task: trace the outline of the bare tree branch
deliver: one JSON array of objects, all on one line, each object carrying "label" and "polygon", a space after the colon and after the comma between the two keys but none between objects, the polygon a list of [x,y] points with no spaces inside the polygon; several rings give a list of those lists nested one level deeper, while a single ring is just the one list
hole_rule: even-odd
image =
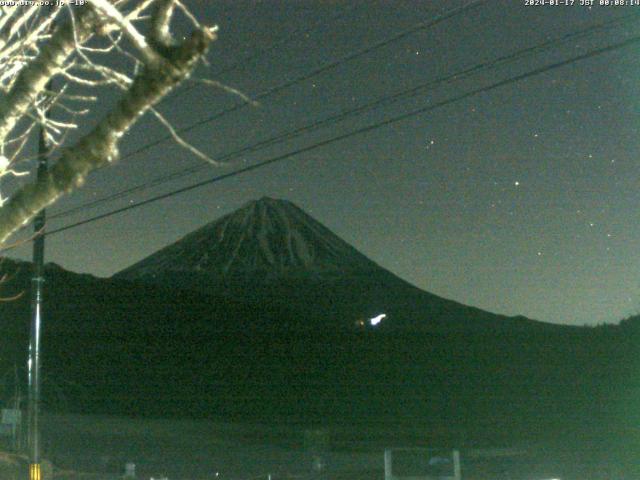
[{"label": "bare tree branch", "polygon": [[73,53],[77,46],[76,37],[84,41],[98,25],[99,19],[88,9],[82,9],[75,26],[70,23],[66,23],[55,30],[50,40],[42,48],[36,59],[23,69],[6,96],[0,96],[0,143],[3,143],[18,121],[35,101],[38,94],[45,89],[47,83],[55,74],[59,73],[65,60]]},{"label": "bare tree branch", "polygon": [[[214,30],[206,28],[194,32],[191,37],[182,43],[163,52],[159,61],[145,65],[144,69],[135,77],[130,87],[113,110],[102,119],[93,130],[71,147],[64,149],[61,157],[42,181],[27,184],[8,200],[0,210],[0,243],[4,242],[15,231],[30,220],[42,209],[54,202],[61,196],[82,184],[90,171],[114,161],[118,155],[118,143],[123,134],[147,111],[183,80],[188,78],[199,59],[205,54],[211,41],[215,39]],[[59,65],[64,51],[68,55],[66,42],[69,38],[69,33],[61,39],[58,32],[56,55],[50,57],[52,63]],[[54,72],[54,68],[41,63],[40,71]],[[83,30],[90,21],[83,17]],[[7,112],[4,117],[13,118],[15,114]],[[10,121],[5,119],[4,130],[8,128]],[[32,74],[39,78],[47,75]]]}]

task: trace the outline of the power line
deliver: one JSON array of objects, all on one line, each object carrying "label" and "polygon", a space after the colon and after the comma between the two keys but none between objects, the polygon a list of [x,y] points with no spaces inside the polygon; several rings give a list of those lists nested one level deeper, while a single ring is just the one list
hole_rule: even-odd
[{"label": "power line", "polygon": [[[429,21],[419,23],[388,38],[375,43],[365,48],[351,53],[337,60],[332,61],[301,76],[283,83],[265,91],[252,99],[256,101],[261,100],[348,62],[407,37],[419,31],[430,28],[449,19],[468,12],[485,4],[490,0],[474,0],[464,5],[450,10]],[[181,129],[176,129],[175,133],[182,134],[190,131],[204,124],[209,123],[225,115],[245,107],[248,103],[242,103],[218,112],[206,118]],[[131,157],[173,138],[172,134],[148,143],[120,157],[121,160]],[[65,216],[82,207],[77,207],[52,216],[54,218]],[[109,196],[110,201],[114,196]],[[93,206],[95,202],[89,202]],[[102,199],[95,201],[101,202]]]},{"label": "power line", "polygon": [[466,99],[481,93],[485,93],[506,85],[520,81],[570,64],[617,50],[640,42],[640,36],[635,36],[627,40],[541,67],[522,74],[499,81],[487,86],[475,89],[451,98],[401,114],[356,130],[318,142],[246,167],[244,168],[165,193],[137,203],[108,212],[56,229],[47,232],[46,235],[52,235],[152,203],[183,193],[261,168],[325,146],[405,120]]},{"label": "power line", "polygon": [[[473,10],[488,2],[488,0],[474,0],[460,7],[452,9],[427,22],[421,22],[388,38],[375,43],[365,48],[351,53],[340,59],[332,61],[295,79],[285,82],[258,95],[253,100],[257,101],[325,72],[347,62],[351,61],[375,50],[381,48],[417,32],[434,26],[444,21]],[[213,121],[227,114],[240,109],[248,104],[243,103],[216,113],[206,118],[181,129],[177,129],[175,133],[182,134],[188,132],[199,126]],[[148,143],[122,156],[121,160],[135,155],[173,138],[170,134],[159,139]],[[81,207],[76,207],[51,217],[56,218],[67,215]],[[93,206],[96,202],[101,202],[102,198],[89,203]],[[200,168],[199,164],[194,171]],[[115,198],[110,195],[109,199]]]},{"label": "power line", "polygon": [[[273,51],[277,48],[293,41],[302,36],[308,35],[316,29],[320,27],[339,20],[355,10],[360,5],[353,3],[328,19],[321,19],[309,28],[298,28],[284,37],[263,48],[259,49],[255,52],[213,73],[212,76],[217,77],[227,74],[240,68],[262,56],[266,55]],[[194,84],[180,90],[163,103],[171,102],[190,91],[194,89],[198,85]]]},{"label": "power line", "polygon": [[[449,19],[468,12],[488,2],[490,0],[474,0],[464,5],[448,11],[427,22],[421,22],[410,28],[362,49],[348,54],[340,59],[332,61],[307,73],[293,79],[284,82],[263,92],[252,98],[253,101],[259,101],[289,88],[353,60],[405,38],[419,31],[430,28]],[[188,132],[203,124],[209,123],[223,116],[241,109],[248,105],[244,102],[218,112],[188,126],[176,130],[176,133],[181,134]],[[173,135],[166,135],[159,139],[148,143],[122,156],[122,159],[131,157],[173,138]]]},{"label": "power line", "polygon": [[[374,108],[410,98],[425,90],[453,80],[459,81],[485,70],[500,67],[557,46],[562,43],[586,37],[594,32],[613,28],[640,17],[640,12],[587,27],[578,31],[565,34],[560,37],[504,55],[492,61],[480,63],[461,71],[455,72],[404,90],[385,96],[361,106],[338,113],[256,143],[233,151],[216,158],[216,161],[222,162],[235,158],[243,154],[257,151],[296,137],[319,128],[339,122],[351,116],[361,114]],[[209,166],[198,162],[196,166],[159,176],[151,180],[64,211],[49,218],[59,218],[121,198],[135,192],[149,188],[193,174]]]},{"label": "power line", "polygon": [[270,45],[259,50],[255,53],[246,57],[240,61],[236,62],[231,65],[220,70],[216,75],[224,75],[241,67],[245,64],[273,51],[278,47],[298,39],[300,35],[307,35],[317,28],[326,24],[335,22],[356,10],[359,6],[355,1],[354,3],[340,11],[339,13],[331,17],[327,20],[321,19],[313,26],[305,29],[299,28],[295,30],[285,37],[284,37]]}]

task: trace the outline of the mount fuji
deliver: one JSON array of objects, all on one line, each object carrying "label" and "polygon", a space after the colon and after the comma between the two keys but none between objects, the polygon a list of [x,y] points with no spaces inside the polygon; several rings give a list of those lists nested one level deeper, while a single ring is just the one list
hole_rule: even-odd
[{"label": "mount fuji", "polygon": [[[551,435],[574,428],[573,418],[588,426],[602,411],[602,404],[631,393],[623,388],[638,369],[636,324],[600,329],[562,326],[490,313],[423,291],[376,264],[290,202],[263,198],[203,227],[108,279],[78,274],[50,264],[46,270],[44,358],[48,378],[66,386],[64,398],[57,399],[55,386],[44,383],[44,397],[56,408],[65,411],[153,416],[221,416],[246,420],[320,422],[325,420],[402,423],[442,433],[442,442],[456,435],[482,438],[490,424],[492,438],[515,437],[537,430],[543,418]],[[0,371],[12,371],[12,365],[25,365],[28,340],[30,265],[6,259],[2,267],[13,276],[1,289],[5,298],[24,293],[16,302],[0,302],[3,335],[0,339]],[[598,423],[610,427],[615,419],[600,419]]]},{"label": "mount fuji", "polygon": [[365,274],[382,269],[291,202],[265,197],[246,204],[238,210],[191,233],[175,243],[166,247],[117,274],[116,277],[132,279],[144,278],[181,272],[206,273],[219,278],[232,279],[270,280],[286,277],[309,276],[319,278],[355,274]]},{"label": "mount fuji", "polygon": [[288,201],[265,197],[247,203],[236,211],[206,225],[118,273],[113,278],[137,283],[156,284],[200,291],[208,294],[225,295],[284,312],[286,317],[295,317],[313,326],[350,327],[369,324],[371,319],[380,317],[376,324],[383,328],[395,327],[439,329],[510,329],[528,326],[552,326],[520,317],[504,317],[461,304],[418,289],[372,261],[294,204]]}]

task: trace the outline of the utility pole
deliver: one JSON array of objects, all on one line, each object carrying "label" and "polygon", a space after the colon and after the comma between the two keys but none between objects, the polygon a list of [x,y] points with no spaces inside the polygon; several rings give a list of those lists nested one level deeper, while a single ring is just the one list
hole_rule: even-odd
[{"label": "utility pole", "polygon": [[[43,208],[34,219],[33,264],[33,274],[31,282],[31,319],[28,370],[28,438],[29,460],[29,480],[41,480],[40,437],[39,415],[40,411],[41,385],[41,373],[40,352],[44,277],[44,258],[46,213]],[[41,125],[39,130],[38,151],[37,182],[43,182],[48,171],[47,144],[45,126]],[[51,81],[47,85],[47,89],[51,92]],[[48,108],[45,112],[45,119],[49,117]]]},{"label": "utility pole", "polygon": [[[28,369],[28,436],[29,480],[42,480],[41,472],[40,429],[41,375],[40,351],[43,299],[44,277],[45,232],[46,214],[44,208],[34,217],[33,264],[33,273],[31,287],[31,318]],[[48,148],[45,122],[39,127],[38,140],[37,183],[44,182],[48,169]],[[50,117],[50,105],[44,103],[43,123]],[[47,93],[52,92],[53,82],[49,79],[45,88]],[[51,14],[56,7],[52,5],[48,7]],[[47,30],[52,31],[55,24],[51,23]]]}]

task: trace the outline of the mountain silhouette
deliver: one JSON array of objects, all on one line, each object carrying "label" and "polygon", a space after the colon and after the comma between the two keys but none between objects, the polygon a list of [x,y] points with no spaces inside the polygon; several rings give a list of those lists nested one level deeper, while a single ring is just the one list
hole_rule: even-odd
[{"label": "mountain silhouette", "polygon": [[[77,412],[157,416],[213,416],[270,422],[374,422],[420,429],[441,442],[476,441],[494,443],[509,439],[553,437],[602,425],[618,437],[631,413],[619,406],[630,405],[635,386],[629,383],[637,369],[637,321],[627,321],[623,326],[598,329],[554,325],[518,317],[498,315],[452,301],[419,289],[370,260],[290,202],[263,198],[201,228],[108,279],[74,273],[52,264],[46,268],[43,332],[44,398],[48,409]],[[3,334],[0,338],[0,372],[26,364],[29,324],[30,263],[6,260],[2,266],[12,279],[1,286],[4,298],[23,292],[18,300],[0,303]]]},{"label": "mountain silhouette", "polygon": [[288,317],[296,317],[307,326],[335,328],[339,327],[370,326],[370,319],[384,315],[380,327],[467,329],[481,328],[495,330],[534,327],[561,328],[520,317],[507,317],[490,313],[420,290],[372,261],[290,201],[265,197],[248,203],[235,211],[206,225],[116,274],[113,279],[156,284],[225,295],[286,311]]},{"label": "mountain silhouette", "polygon": [[298,275],[319,277],[352,274],[364,274],[381,268],[291,202],[265,197],[246,204],[236,211],[208,224],[117,274],[116,278],[134,279],[179,272],[206,273],[223,278],[272,279]]}]

